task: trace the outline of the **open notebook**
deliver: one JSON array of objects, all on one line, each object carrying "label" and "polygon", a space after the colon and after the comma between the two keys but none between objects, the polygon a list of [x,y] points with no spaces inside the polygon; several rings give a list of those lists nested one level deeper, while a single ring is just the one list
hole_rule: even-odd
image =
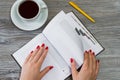
[{"label": "open notebook", "polygon": [[26,57],[28,56],[29,52],[35,49],[37,45],[42,45],[40,44],[45,43],[48,47],[49,45],[49,51],[45,60],[43,64],[41,69],[45,68],[47,66],[52,65],[55,67],[50,71],[49,71],[47,75],[44,76],[42,80],[55,80],[53,79],[59,80],[63,80],[68,77],[71,73],[70,66],[70,58],[74,58],[75,59],[77,64],[77,68],[78,68],[82,65],[84,56],[84,51],[87,50],[91,49],[95,52],[95,56],[96,55],[102,51],[104,49],[93,36],[84,26],[72,12],[65,14],[64,11],[61,11],[52,19],[43,31],[43,32],[39,34],[34,38],[30,41],[24,46],[14,53],[12,55],[21,67],[24,62]]}]

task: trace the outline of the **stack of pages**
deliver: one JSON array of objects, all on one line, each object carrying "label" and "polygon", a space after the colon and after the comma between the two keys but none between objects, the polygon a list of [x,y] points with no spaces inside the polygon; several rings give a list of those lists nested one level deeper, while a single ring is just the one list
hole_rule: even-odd
[{"label": "stack of pages", "polygon": [[65,14],[64,11],[61,11],[52,19],[43,31],[43,32],[39,34],[34,38],[30,41],[24,46],[14,53],[12,55],[19,65],[22,66],[25,60],[29,53],[30,52],[35,49],[37,45],[42,45],[40,44],[45,43],[49,48],[49,50],[46,58],[42,66],[41,70],[47,66],[52,65],[55,67],[50,71],[49,71],[47,75],[44,76],[42,80],[63,80],[68,77],[71,73],[70,64],[70,58],[74,58],[77,64],[76,68],[77,67],[78,68],[83,64],[84,52],[86,50],[92,49],[95,53],[95,55],[96,55],[102,51],[104,49],[93,36],[85,27],[79,20],[72,12]]}]

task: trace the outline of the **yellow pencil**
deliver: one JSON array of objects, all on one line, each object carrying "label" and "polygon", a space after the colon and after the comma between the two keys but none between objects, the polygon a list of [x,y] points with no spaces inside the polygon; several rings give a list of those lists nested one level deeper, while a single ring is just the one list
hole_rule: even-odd
[{"label": "yellow pencil", "polygon": [[94,22],[96,21],[86,13],[79,7],[78,6],[78,5],[71,1],[70,0],[69,4],[78,11],[91,21]]}]

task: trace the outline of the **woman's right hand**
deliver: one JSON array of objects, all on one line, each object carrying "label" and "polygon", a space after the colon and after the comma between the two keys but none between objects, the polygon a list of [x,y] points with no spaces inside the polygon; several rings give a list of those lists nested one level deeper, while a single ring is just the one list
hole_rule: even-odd
[{"label": "woman's right hand", "polygon": [[84,56],[84,60],[81,70],[78,72],[76,68],[76,64],[74,59],[72,57],[70,61],[71,61],[71,65],[72,75],[73,80],[96,80],[99,70],[99,64],[100,66],[99,60],[96,60],[94,52],[91,51],[93,50],[88,50],[90,51],[85,51]]},{"label": "woman's right hand", "polygon": [[42,70],[40,70],[43,63],[47,55],[48,49],[47,45],[45,48],[45,44],[43,44],[40,46],[38,45],[35,50],[30,53],[32,54],[29,54],[24,63],[22,67],[22,70],[20,80],[41,80],[47,73],[49,71],[54,67],[52,66],[45,66],[47,67]]}]

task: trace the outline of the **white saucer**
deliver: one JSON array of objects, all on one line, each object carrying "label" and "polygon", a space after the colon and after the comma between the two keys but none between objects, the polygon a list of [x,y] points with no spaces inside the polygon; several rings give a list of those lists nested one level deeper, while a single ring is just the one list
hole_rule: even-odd
[{"label": "white saucer", "polygon": [[42,0],[38,0],[41,6],[45,6],[45,8],[41,9],[41,12],[37,19],[31,22],[26,22],[22,20],[21,19],[17,14],[17,10],[16,6],[17,6],[20,0],[17,0],[13,5],[11,9],[11,17],[12,21],[15,25],[16,26],[20,29],[28,31],[35,30],[41,27],[42,27],[42,26],[46,21],[48,17],[48,10],[47,6]]}]

